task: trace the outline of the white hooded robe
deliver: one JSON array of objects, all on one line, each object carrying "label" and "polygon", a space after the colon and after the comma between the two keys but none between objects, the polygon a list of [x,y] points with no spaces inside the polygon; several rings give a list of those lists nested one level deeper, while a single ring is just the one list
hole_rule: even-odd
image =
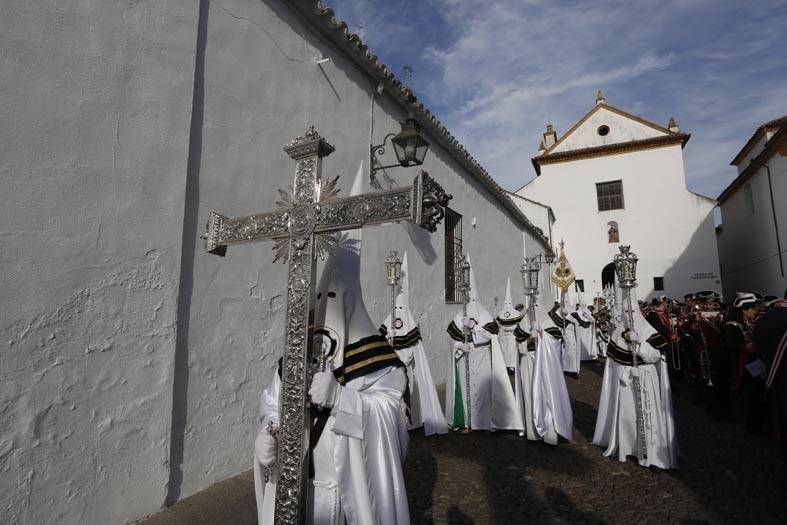
[{"label": "white hooded robe", "polygon": [[410,406],[410,430],[424,427],[425,435],[444,434],[448,432],[448,427],[439,401],[419,329],[414,320],[409,307],[409,272],[407,256],[405,251],[401,268],[402,280],[401,289],[395,300],[395,324],[391,328],[390,315],[384,321],[382,330],[388,338],[394,337],[394,348],[407,369]]},{"label": "white hooded robe", "polygon": [[638,373],[640,378],[643,409],[645,413],[647,457],[638,462],[643,466],[655,466],[665,469],[676,469],[678,465],[677,455],[678,451],[673,414],[671,390],[666,363],[658,348],[666,346],[666,340],[645,320],[638,307],[636,297],[632,289],[634,328],[639,335],[638,367],[631,366],[631,352],[623,336],[624,326],[619,322],[610,336],[593,443],[605,449],[603,454],[625,462],[628,456],[638,457],[639,448],[633,374]]},{"label": "white hooded robe", "polygon": [[[466,427],[468,422],[473,430],[510,430],[523,431],[523,422],[507,373],[497,334],[499,328],[487,310],[479,301],[474,272],[471,265],[469,300],[467,307],[467,317],[475,321],[474,326],[465,333],[463,329],[462,315],[458,314],[449,326],[448,332],[451,339],[446,381],[446,401],[445,414],[448,424],[455,428]],[[469,374],[469,391],[466,385]],[[464,342],[465,334],[468,342]]]}]

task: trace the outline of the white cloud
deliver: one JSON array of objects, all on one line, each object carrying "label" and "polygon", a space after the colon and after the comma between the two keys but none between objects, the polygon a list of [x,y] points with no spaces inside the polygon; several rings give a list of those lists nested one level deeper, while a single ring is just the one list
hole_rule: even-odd
[{"label": "white cloud", "polygon": [[365,38],[384,61],[394,58],[401,64],[413,60],[412,54],[417,52],[416,91],[503,186],[514,190],[535,175],[531,163],[546,122],[554,123],[561,133],[593,107],[596,89],[603,89],[609,103],[664,125],[670,116],[677,117],[683,130],[693,133],[685,154],[689,187],[715,197],[735,173],[727,164],[757,125],[787,112],[787,56],[778,51],[787,47],[787,2],[721,3],[714,0],[569,1],[553,0],[423,0],[415,17],[407,0],[342,0],[339,14],[352,13],[353,20],[363,20]]}]

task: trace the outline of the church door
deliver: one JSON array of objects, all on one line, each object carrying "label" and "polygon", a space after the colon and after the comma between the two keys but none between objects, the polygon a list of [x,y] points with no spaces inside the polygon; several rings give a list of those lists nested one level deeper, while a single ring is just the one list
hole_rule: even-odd
[{"label": "church door", "polygon": [[601,276],[602,280],[602,286],[605,287],[608,285],[613,285],[615,282],[615,268],[614,263],[609,263],[603,268]]}]

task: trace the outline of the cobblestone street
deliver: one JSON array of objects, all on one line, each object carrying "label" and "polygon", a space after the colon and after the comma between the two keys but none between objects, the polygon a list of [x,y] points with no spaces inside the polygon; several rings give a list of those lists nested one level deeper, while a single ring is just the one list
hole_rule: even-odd
[{"label": "cobblestone street", "polygon": [[[413,432],[406,470],[411,515],[413,523],[662,523],[667,522],[720,523],[724,522],[777,523],[787,522],[787,502],[781,487],[780,457],[769,436],[752,436],[733,423],[713,420],[679,384],[674,399],[682,459],[680,470],[668,472],[644,469],[632,462],[622,463],[602,457],[600,449],[591,445],[604,362],[584,364],[580,378],[567,378],[574,412],[574,442],[562,442],[556,447],[525,441],[509,433],[478,433],[426,438],[419,432]],[[256,518],[251,475],[247,472],[187,499],[147,521],[146,525],[229,523],[253,524]]]}]

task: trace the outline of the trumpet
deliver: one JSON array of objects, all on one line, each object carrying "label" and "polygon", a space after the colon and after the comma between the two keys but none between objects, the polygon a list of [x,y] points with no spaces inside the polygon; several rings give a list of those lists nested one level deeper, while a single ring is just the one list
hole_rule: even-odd
[{"label": "trumpet", "polygon": [[677,333],[677,326],[678,324],[676,315],[669,315],[670,331],[669,330],[670,340],[669,338],[673,368],[677,371],[681,370],[682,366],[680,353],[680,349],[673,335]]}]

